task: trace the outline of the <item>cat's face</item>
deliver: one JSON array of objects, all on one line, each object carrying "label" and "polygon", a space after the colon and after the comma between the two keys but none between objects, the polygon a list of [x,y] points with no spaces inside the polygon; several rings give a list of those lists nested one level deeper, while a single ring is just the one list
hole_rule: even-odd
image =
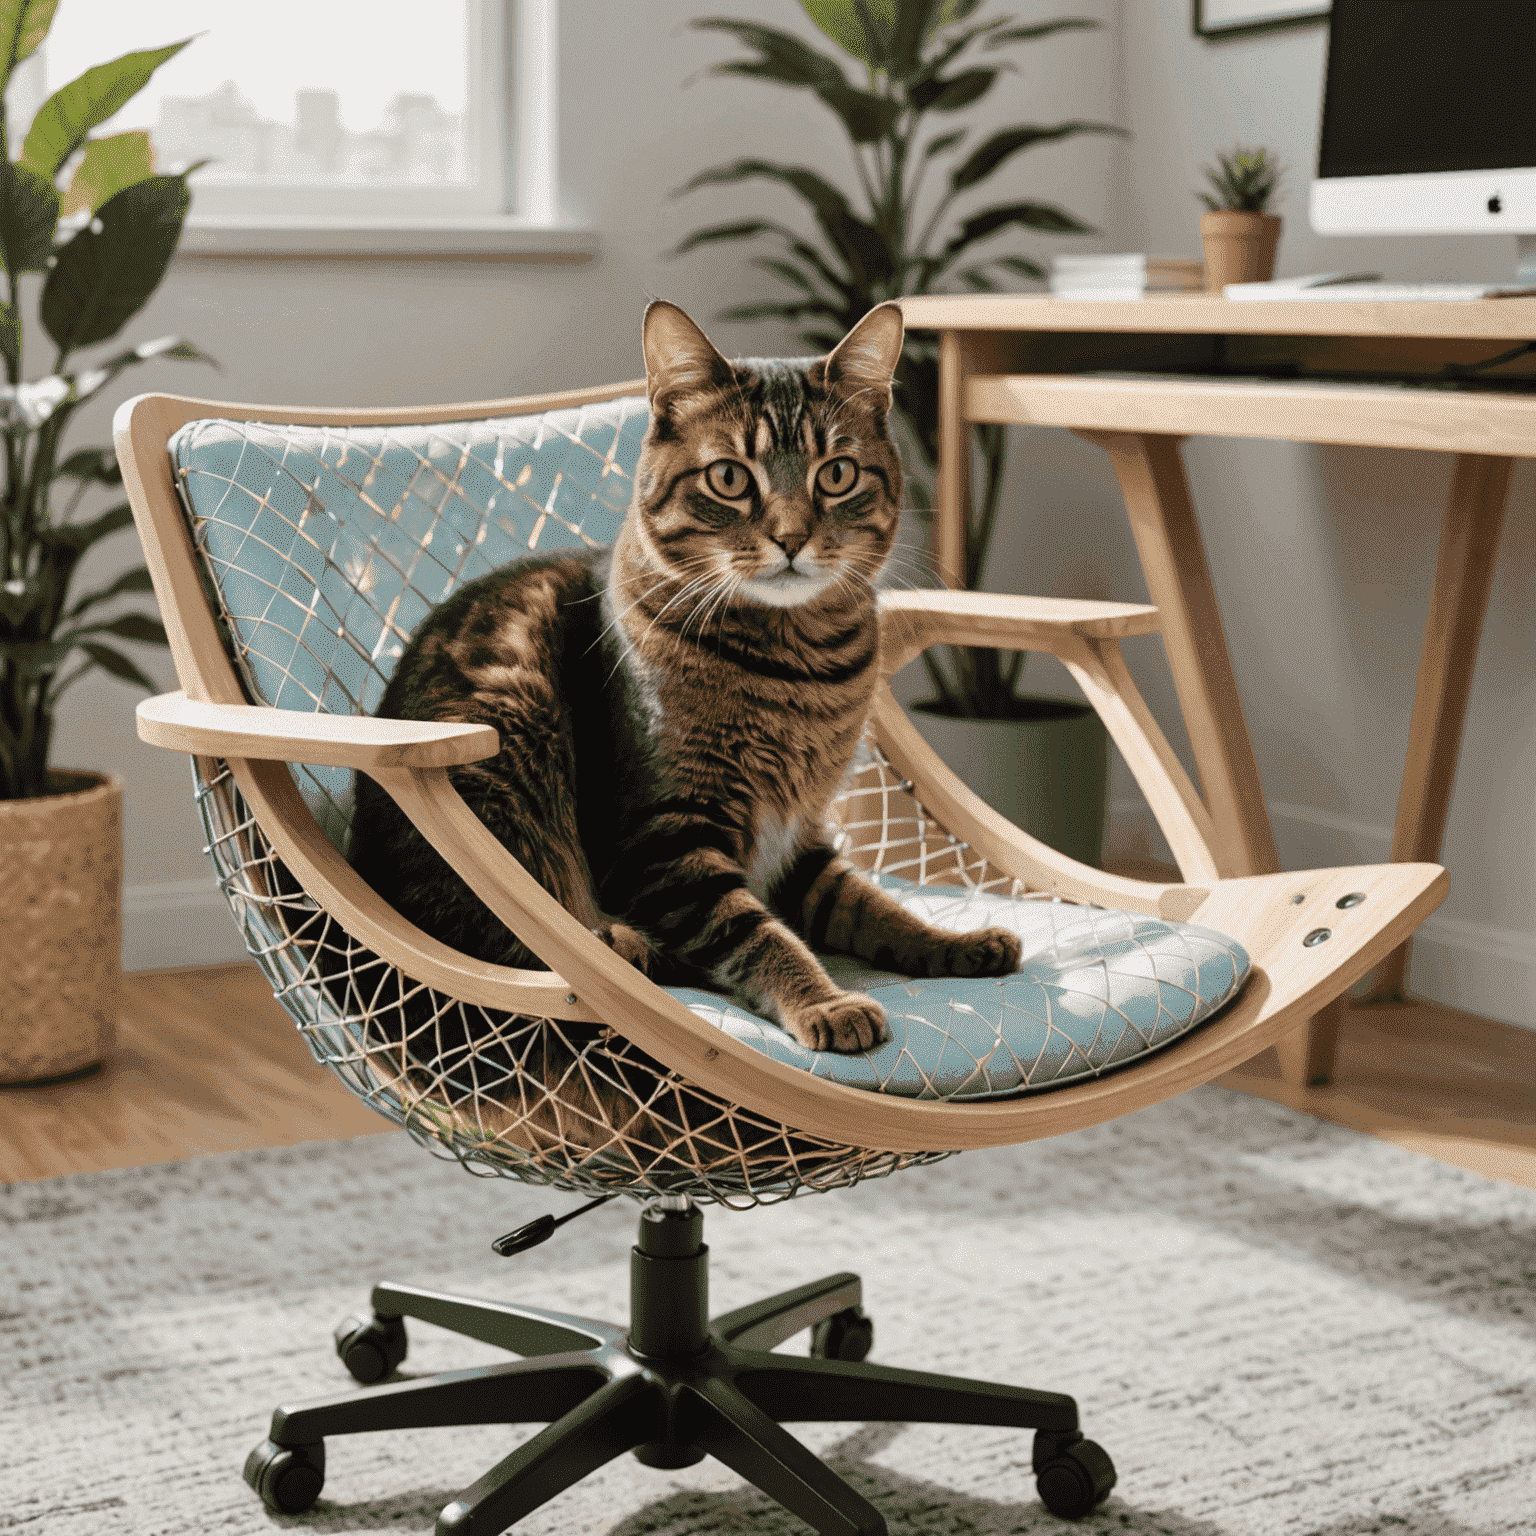
[{"label": "cat's face", "polygon": [[902,486],[900,462],[886,429],[891,377],[903,343],[900,310],[890,303],[871,311],[826,358],[800,361],[756,360],[728,363],[680,308],[658,301],[645,313],[644,342],[652,418],[637,468],[635,517],[650,566],[714,602],[785,608],[855,599],[872,584],[891,551],[897,528]]}]

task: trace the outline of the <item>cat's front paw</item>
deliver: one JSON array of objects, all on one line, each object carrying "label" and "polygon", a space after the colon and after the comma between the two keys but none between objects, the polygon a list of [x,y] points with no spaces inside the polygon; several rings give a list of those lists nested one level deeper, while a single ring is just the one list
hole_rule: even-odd
[{"label": "cat's front paw", "polygon": [[882,1008],[874,999],[860,993],[842,993],[828,1002],[803,1006],[784,1016],[785,1027],[801,1044],[814,1051],[856,1052],[870,1049],[890,1037],[890,1031]]},{"label": "cat's front paw", "polygon": [[1005,975],[1018,970],[1023,948],[1018,937],[1008,929],[996,926],[960,936],[946,947],[944,954],[944,974],[961,977]]},{"label": "cat's front paw", "polygon": [[593,928],[593,933],[619,956],[643,974],[649,974],[651,955],[650,946],[640,933],[623,923],[616,922]]}]

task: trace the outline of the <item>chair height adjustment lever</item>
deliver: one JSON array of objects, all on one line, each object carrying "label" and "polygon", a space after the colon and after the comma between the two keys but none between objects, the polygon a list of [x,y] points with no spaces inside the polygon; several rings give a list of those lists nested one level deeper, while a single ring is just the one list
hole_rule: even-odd
[{"label": "chair height adjustment lever", "polygon": [[501,1257],[511,1257],[529,1250],[545,1242],[560,1227],[616,1197],[615,1195],[604,1195],[559,1218],[546,1214],[493,1241],[492,1248]]}]

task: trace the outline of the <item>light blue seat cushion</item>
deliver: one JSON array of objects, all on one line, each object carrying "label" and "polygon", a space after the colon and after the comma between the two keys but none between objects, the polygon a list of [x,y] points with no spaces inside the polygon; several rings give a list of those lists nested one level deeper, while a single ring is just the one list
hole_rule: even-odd
[{"label": "light blue seat cushion", "polygon": [[960,1101],[1014,1096],[1092,1079],[1166,1046],[1206,1021],[1235,996],[1248,972],[1250,960],[1237,941],[1207,928],[1130,913],[939,886],[919,887],[884,877],[879,882],[908,909],[945,928],[962,931],[998,924],[1019,934],[1025,952],[1018,972],[1004,977],[914,979],[869,969],[847,956],[821,957],[838,984],[870,994],[886,1011],[892,1038],[871,1051],[850,1054],[810,1051],[779,1027],[721,996],[690,988],[668,989],[692,1011],[747,1044],[778,1060],[852,1087],[912,1098]]}]

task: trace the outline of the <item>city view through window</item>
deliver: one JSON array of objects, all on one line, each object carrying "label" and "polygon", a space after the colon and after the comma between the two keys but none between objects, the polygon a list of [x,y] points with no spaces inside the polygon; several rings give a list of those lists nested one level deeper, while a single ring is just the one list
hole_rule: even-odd
[{"label": "city view through window", "polygon": [[120,55],[196,35],[102,131],[148,128],[163,170],[208,158],[196,184],[445,187],[466,183],[474,174],[466,119],[467,73],[465,4],[442,0],[428,7],[412,0],[265,0],[257,7],[244,0],[63,0],[43,57],[32,60],[13,85],[9,117],[20,131],[46,96],[88,68]]}]

